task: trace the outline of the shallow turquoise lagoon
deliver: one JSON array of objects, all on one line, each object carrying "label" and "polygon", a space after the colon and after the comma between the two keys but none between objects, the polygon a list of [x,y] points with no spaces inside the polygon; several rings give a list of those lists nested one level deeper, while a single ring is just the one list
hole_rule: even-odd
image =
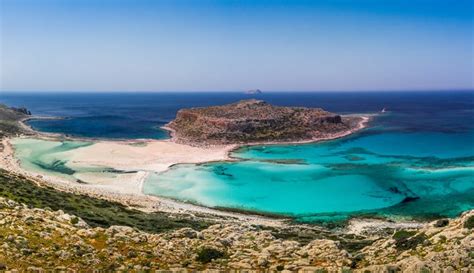
[{"label": "shallow turquoise lagoon", "polygon": [[64,178],[72,179],[75,172],[76,171],[68,166],[69,157],[67,152],[78,148],[87,146],[92,144],[91,142],[75,141],[50,141],[38,139],[24,139],[18,138],[11,141],[15,149],[15,155],[19,160],[22,167],[36,172],[48,174],[58,175]]},{"label": "shallow turquoise lagoon", "polygon": [[387,216],[422,217],[454,216],[465,210],[474,208],[474,161],[473,132],[467,132],[454,134],[437,132],[393,132],[370,129],[347,138],[321,143],[298,145],[280,145],[245,147],[234,152],[232,156],[241,160],[236,162],[221,162],[197,165],[191,164],[177,165],[165,173],[149,175],[144,187],[145,193],[163,196],[213,207],[229,207],[255,211],[291,215],[302,221],[333,220],[361,213],[378,214]]},{"label": "shallow turquoise lagoon", "polygon": [[77,182],[88,183],[87,178],[84,182],[84,175],[93,175],[97,178],[109,178],[116,179],[121,172],[110,168],[95,166],[77,166],[72,164],[71,156],[71,152],[82,147],[88,146],[93,144],[93,142],[79,141],[57,141],[27,138],[16,138],[11,141],[15,149],[15,156],[19,161],[20,165],[25,169],[39,173],[49,175],[54,175],[72,181]]}]

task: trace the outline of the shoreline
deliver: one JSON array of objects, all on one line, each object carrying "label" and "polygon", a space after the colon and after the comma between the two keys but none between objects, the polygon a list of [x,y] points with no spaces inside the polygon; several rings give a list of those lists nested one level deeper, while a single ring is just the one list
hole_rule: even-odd
[{"label": "shoreline", "polygon": [[[373,117],[378,114],[352,114],[348,115],[342,115],[342,117],[358,117],[362,119],[356,123],[358,124],[353,128],[334,134],[326,136],[315,138],[303,140],[277,141],[263,141],[255,142],[241,143],[229,144],[236,146],[234,150],[244,147],[256,146],[265,145],[289,145],[308,144],[315,143],[327,140],[333,140],[347,136],[352,134],[363,129],[367,128],[367,125]],[[191,146],[202,147],[212,147],[224,145],[229,145],[225,144],[218,145],[214,144],[200,145],[193,145],[196,143],[188,143],[185,141],[181,141],[176,138],[175,134],[175,130],[165,125],[160,128],[168,131],[170,136],[170,141],[177,143],[181,143],[185,145]]]},{"label": "shoreline", "polygon": [[289,218],[273,219],[257,215],[243,214],[211,208],[184,202],[177,201],[169,198],[147,195],[140,191],[144,181],[143,179],[133,187],[127,188],[135,188],[135,191],[117,191],[117,188],[90,184],[80,184],[69,179],[53,175],[36,172],[22,168],[18,159],[14,155],[14,151],[9,138],[2,139],[3,149],[0,154],[0,167],[9,172],[27,177],[39,186],[49,186],[57,190],[77,194],[83,194],[91,197],[98,198],[121,203],[127,206],[147,212],[162,212],[174,214],[191,214],[203,219],[228,222],[243,221],[250,224],[270,226],[282,226]]},{"label": "shoreline", "polygon": [[[158,211],[172,213],[203,214],[205,218],[213,218],[218,221],[244,221],[250,224],[270,226],[281,226],[290,224],[292,218],[289,216],[268,214],[230,208],[215,208],[154,195],[148,195],[143,193],[144,182],[150,171],[137,171],[139,178],[125,187],[118,187],[114,185],[81,184],[62,177],[26,170],[20,165],[19,160],[14,155],[14,149],[8,138],[2,140],[4,148],[1,154],[0,166],[8,171],[23,175],[33,180],[39,185],[47,185],[61,191],[76,193],[118,202],[148,212]],[[220,149],[223,153],[223,157],[212,160],[201,159],[194,162],[183,162],[179,161],[168,164],[159,170],[152,170],[158,173],[167,171],[174,165],[187,163],[194,164],[200,164],[219,161],[233,161],[241,159],[232,157],[231,153],[239,148],[260,145],[292,145],[312,143],[340,138],[349,135],[366,128],[372,116],[364,115],[354,128],[334,135],[308,140],[293,142],[266,142],[226,145],[211,145],[199,148],[183,144],[176,143],[173,138],[162,140],[98,140],[72,137],[59,134],[54,134],[39,132],[24,124],[33,134],[26,137],[53,140],[73,140],[94,141],[94,144],[107,143],[111,145],[129,145],[134,143],[145,142],[147,147],[150,143],[179,145],[184,146],[188,149],[201,149],[205,150]],[[356,217],[353,219],[358,219],[357,225],[362,225],[366,222]],[[294,224],[290,225],[306,225],[306,224]],[[348,223],[353,222],[349,219]]]}]

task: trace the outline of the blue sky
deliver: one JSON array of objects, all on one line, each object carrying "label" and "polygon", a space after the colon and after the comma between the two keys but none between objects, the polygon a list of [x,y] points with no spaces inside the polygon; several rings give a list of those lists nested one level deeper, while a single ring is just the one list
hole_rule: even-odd
[{"label": "blue sky", "polygon": [[1,0],[1,30],[0,89],[11,91],[63,91],[67,90],[84,91],[236,91],[257,88],[276,91],[369,90],[473,89],[473,0],[379,0],[249,1],[169,0]]}]

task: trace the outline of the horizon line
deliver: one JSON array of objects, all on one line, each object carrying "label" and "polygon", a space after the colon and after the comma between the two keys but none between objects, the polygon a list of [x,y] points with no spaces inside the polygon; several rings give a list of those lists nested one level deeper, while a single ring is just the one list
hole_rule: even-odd
[{"label": "horizon line", "polygon": [[[0,90],[0,93],[244,93],[249,90]],[[343,92],[454,92],[452,91],[465,92],[474,91],[474,87],[472,88],[454,88],[450,89],[446,88],[440,89],[385,89],[377,90],[373,89],[341,90],[265,90],[259,89],[264,93],[292,93],[290,92],[299,93],[320,93]]]}]

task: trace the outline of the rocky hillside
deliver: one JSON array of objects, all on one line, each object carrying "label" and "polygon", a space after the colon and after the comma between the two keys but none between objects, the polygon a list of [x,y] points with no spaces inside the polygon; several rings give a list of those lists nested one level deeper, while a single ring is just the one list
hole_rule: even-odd
[{"label": "rocky hillside", "polygon": [[25,133],[25,129],[17,122],[31,115],[32,113],[25,108],[15,108],[6,106],[0,104],[0,137],[7,136],[16,135],[21,133]]},{"label": "rocky hillside", "polygon": [[316,270],[344,270],[343,272],[425,272],[437,272],[441,269],[468,272],[473,269],[473,242],[474,211],[467,212],[461,217],[451,221],[443,220],[431,223],[419,230],[404,230],[395,232],[391,236],[376,238],[374,242],[358,251],[352,253],[346,250],[340,241],[328,239],[316,239],[306,243],[276,237],[271,231],[243,224],[216,224],[200,231],[184,228],[169,232],[154,234],[144,232],[125,226],[97,227],[93,228],[80,218],[63,212],[46,209],[35,209],[8,199],[0,198],[0,269],[32,270],[36,268],[61,270],[70,269],[136,270],[182,268],[199,270],[212,269],[248,268],[282,270],[312,270],[306,272],[326,272]]},{"label": "rocky hillside", "polygon": [[315,108],[287,107],[274,106],[260,100],[249,99],[226,105],[200,108],[183,109],[178,112],[176,119],[165,126],[173,131],[173,137],[179,141],[192,144],[220,144],[239,143],[285,141],[301,141],[330,136],[336,134],[347,131],[354,127],[359,119],[354,117],[350,118],[344,118],[339,115]]}]

